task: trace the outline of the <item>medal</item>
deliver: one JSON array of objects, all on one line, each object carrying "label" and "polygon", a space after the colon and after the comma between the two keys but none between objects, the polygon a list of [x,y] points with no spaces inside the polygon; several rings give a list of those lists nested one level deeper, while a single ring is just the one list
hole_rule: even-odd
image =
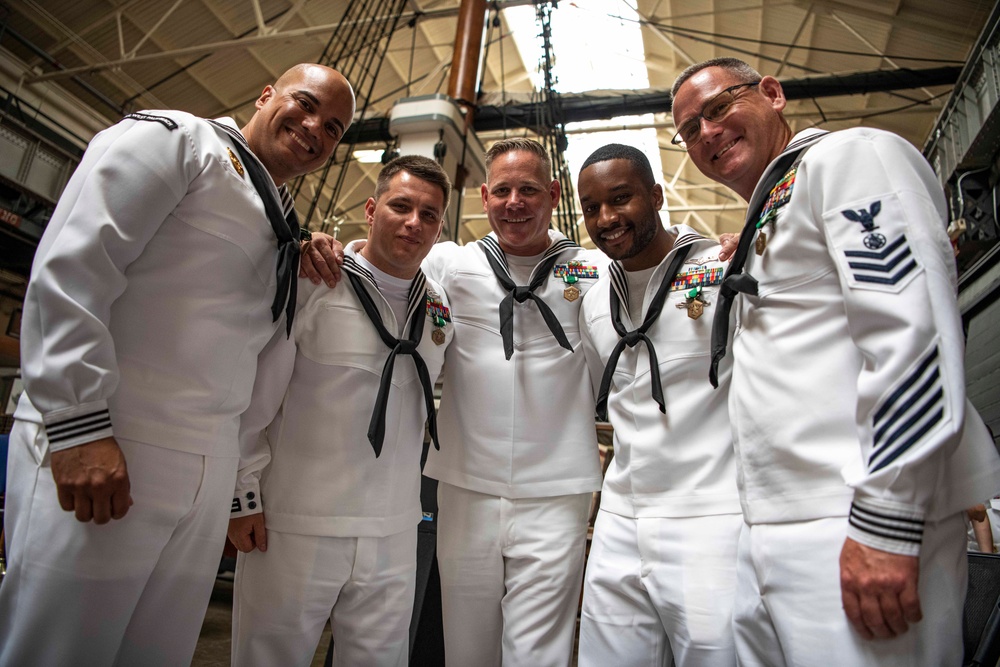
[{"label": "medal", "polygon": [[767,246],[767,238],[766,234],[761,230],[755,240],[755,251],[758,256],[762,256]]},{"label": "medal", "polygon": [[435,344],[439,346],[444,344],[446,338],[443,330],[439,328],[435,328],[432,333],[432,340]]},{"label": "medal", "polygon": [[245,176],[244,175],[244,169],[237,157],[230,148],[227,147],[227,151],[232,164],[234,168],[241,177]]},{"label": "medal", "polygon": [[567,301],[572,302],[576,301],[580,296],[580,290],[576,287],[570,284],[564,291],[564,297]]},{"label": "medal", "polygon": [[685,309],[689,318],[695,320],[699,319],[703,315],[705,306],[710,304],[703,298],[702,288],[699,286],[688,291],[686,295],[685,301],[681,302],[675,306],[679,309]]},{"label": "medal", "polygon": [[695,298],[686,304],[687,306],[687,313],[689,318],[696,320],[704,313],[704,302],[697,298]]}]

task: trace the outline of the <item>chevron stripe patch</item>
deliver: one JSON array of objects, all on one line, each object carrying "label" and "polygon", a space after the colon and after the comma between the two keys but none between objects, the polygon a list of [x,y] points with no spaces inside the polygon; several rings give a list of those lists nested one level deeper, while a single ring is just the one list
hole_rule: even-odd
[{"label": "chevron stripe patch", "polygon": [[917,265],[904,234],[880,251],[845,250],[844,254],[848,259],[848,266],[852,271],[854,279],[859,282],[887,285],[895,285],[913,271]]}]

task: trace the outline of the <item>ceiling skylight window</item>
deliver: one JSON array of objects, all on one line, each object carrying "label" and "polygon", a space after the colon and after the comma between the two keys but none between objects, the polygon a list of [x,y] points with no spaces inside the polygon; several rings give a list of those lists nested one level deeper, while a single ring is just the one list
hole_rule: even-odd
[{"label": "ceiling skylight window", "polygon": [[[604,89],[644,89],[649,87],[641,30],[634,0],[577,0],[569,3],[563,0],[551,14],[553,52],[558,54],[552,70],[556,80],[555,89],[561,93],[573,93]],[[541,33],[534,6],[505,8],[504,15],[524,62],[532,75],[534,88],[542,88],[543,77],[538,67],[543,55]]]},{"label": "ceiling skylight window", "polygon": [[[580,93],[601,90],[622,90],[645,89],[649,87],[643,40],[635,0],[564,0],[551,12],[552,46],[557,56],[553,66],[554,88],[559,93]],[[623,125],[653,125],[653,114],[571,124],[567,126],[569,145],[565,155],[575,182],[583,161],[597,148],[612,141],[636,146],[648,156],[656,179],[662,181],[662,166],[655,129],[622,130]],[[541,88],[544,80],[540,67],[543,57],[541,29],[533,6],[505,8],[504,15],[523,61],[528,67],[535,89]],[[608,127],[609,131],[600,131],[600,127]]]}]

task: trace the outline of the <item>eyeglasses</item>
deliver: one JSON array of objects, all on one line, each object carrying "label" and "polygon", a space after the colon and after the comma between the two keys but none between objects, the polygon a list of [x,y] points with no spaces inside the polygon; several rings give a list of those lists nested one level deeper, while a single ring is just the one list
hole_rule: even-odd
[{"label": "eyeglasses", "polygon": [[701,129],[701,118],[713,122],[717,122],[721,120],[728,114],[737,98],[737,92],[744,88],[756,86],[761,82],[756,80],[755,82],[736,84],[725,89],[710,99],[703,107],[701,113],[682,124],[672,139],[671,143],[686,149],[700,137]]}]

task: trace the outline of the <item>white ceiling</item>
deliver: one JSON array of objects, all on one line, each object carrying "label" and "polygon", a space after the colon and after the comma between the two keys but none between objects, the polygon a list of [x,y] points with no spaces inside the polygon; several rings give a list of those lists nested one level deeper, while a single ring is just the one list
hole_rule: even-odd
[{"label": "white ceiling", "polygon": [[[231,115],[246,122],[262,88],[293,63],[316,61],[353,4],[345,0],[19,0],[0,7],[0,49],[9,52],[0,64],[7,86],[30,98],[58,86],[80,100],[68,113],[80,116],[81,134],[114,122],[121,114],[113,108],[180,108],[205,117]],[[916,69],[963,63],[994,4],[990,0],[638,0],[650,84],[653,89],[668,89],[676,75],[690,63],[726,54],[742,57],[763,72],[785,79],[911,67]],[[460,0],[407,0],[369,96],[370,77],[358,75],[352,79],[367,117],[387,115],[394,102],[403,96],[446,92]],[[834,130],[861,124],[893,130],[921,147],[951,88],[940,87],[795,101],[786,110],[795,130],[815,124]],[[708,183],[669,142],[673,132],[668,112],[655,116],[672,219],[714,233],[739,229],[744,204],[730,193]],[[531,93],[531,85],[504,21],[492,34],[482,85],[484,92]],[[350,165],[336,210],[345,210],[348,223],[361,221],[359,203],[369,195],[379,165]],[[470,188],[462,211],[468,214],[463,234],[468,240],[486,232],[477,188]],[[332,172],[325,183],[311,177],[300,194],[297,207],[303,215],[318,189],[321,209],[337,175]],[[346,39],[358,39],[370,26],[394,19],[387,8],[338,32]],[[15,33],[60,63],[62,72],[14,37]],[[361,235],[362,227],[348,224],[342,228],[342,241]],[[606,0],[610,20],[619,10],[621,0]],[[500,8],[531,3],[517,0],[496,3]],[[105,100],[85,90],[69,76],[74,75]],[[486,145],[501,133],[480,135]],[[385,0],[384,7],[398,6],[401,0]]]}]

